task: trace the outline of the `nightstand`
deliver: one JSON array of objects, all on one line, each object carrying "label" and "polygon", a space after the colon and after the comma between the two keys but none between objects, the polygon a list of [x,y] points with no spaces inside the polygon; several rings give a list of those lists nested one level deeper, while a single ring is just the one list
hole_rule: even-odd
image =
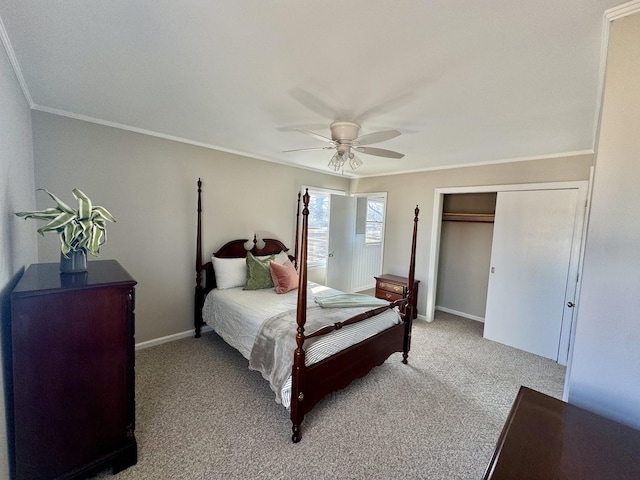
[{"label": "nightstand", "polygon": [[[408,278],[390,274],[385,274],[374,277],[376,280],[375,297],[383,299],[393,301],[405,298],[408,296],[408,291],[407,286],[408,282]],[[413,319],[417,318],[417,299],[419,283],[419,280],[414,280],[412,296],[413,315]]]}]

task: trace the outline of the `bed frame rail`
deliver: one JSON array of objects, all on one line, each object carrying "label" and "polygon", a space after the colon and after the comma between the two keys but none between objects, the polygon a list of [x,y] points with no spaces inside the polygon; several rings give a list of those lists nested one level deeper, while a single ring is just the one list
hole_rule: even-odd
[{"label": "bed frame rail", "polygon": [[405,299],[401,299],[391,303],[388,305],[381,306],[361,313],[341,322],[336,322],[335,324],[326,326],[310,334],[304,336],[305,340],[311,338],[327,334],[340,329],[349,325],[354,324],[367,319],[384,312],[384,311],[398,307],[401,309],[406,304],[407,300]]}]

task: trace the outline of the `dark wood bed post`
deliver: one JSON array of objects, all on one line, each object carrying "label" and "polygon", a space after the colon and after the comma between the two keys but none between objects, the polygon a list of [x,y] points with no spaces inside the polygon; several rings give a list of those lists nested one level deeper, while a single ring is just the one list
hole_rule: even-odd
[{"label": "dark wood bed post", "polygon": [[412,238],[411,256],[407,289],[408,291],[408,300],[405,312],[405,333],[403,355],[402,363],[407,364],[407,359],[411,344],[411,339],[412,323],[414,315],[413,308],[414,301],[413,296],[414,288],[413,288],[415,277],[415,260],[416,254],[417,232],[419,209],[416,204],[415,212],[413,233]]},{"label": "dark wood bed post", "polygon": [[300,257],[299,268],[299,281],[297,303],[297,313],[296,317],[297,325],[296,341],[297,347],[294,353],[294,363],[292,371],[291,413],[292,427],[292,440],[295,444],[301,440],[300,427],[305,411],[300,405],[304,400],[304,392],[305,386],[303,382],[304,377],[303,372],[305,368],[305,353],[303,346],[305,338],[304,331],[304,326],[306,322],[307,296],[307,248],[309,204],[310,197],[307,190],[303,198],[304,204],[303,212],[301,249],[299,253]]},{"label": "dark wood bed post", "polygon": [[199,338],[202,325],[202,308],[204,297],[202,282],[202,248],[201,243],[202,229],[202,217],[201,192],[202,182],[199,177],[197,184],[198,199],[197,206],[197,234],[196,257],[196,279],[195,296],[194,315],[195,337]]},{"label": "dark wood bed post", "polygon": [[297,261],[299,253],[298,248],[299,250],[299,227],[300,207],[301,193],[299,190],[298,195],[296,217],[296,226],[294,244],[294,259],[293,263],[295,268],[297,269]]}]

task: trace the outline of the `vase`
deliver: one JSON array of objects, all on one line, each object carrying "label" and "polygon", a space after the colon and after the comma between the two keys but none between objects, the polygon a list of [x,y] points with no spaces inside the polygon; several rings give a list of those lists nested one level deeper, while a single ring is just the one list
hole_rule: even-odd
[{"label": "vase", "polygon": [[78,249],[80,250],[71,251],[65,256],[61,251],[60,262],[60,273],[67,274],[81,273],[87,271],[87,253],[85,249]]}]

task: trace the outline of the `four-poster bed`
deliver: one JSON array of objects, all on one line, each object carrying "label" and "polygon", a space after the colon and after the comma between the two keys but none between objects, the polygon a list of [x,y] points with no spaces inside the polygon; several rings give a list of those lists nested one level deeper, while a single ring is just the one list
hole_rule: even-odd
[{"label": "four-poster bed", "polygon": [[[276,239],[264,239],[264,246],[259,248],[255,236],[251,250],[244,249],[248,239],[231,240],[213,254],[212,260],[203,264],[201,239],[202,235],[201,180],[198,179],[198,208],[195,305],[194,320],[195,336],[199,337],[204,322],[203,313],[210,316],[205,319],[221,337],[250,360],[250,368],[261,371],[263,377],[269,380],[278,402],[290,407],[294,443],[301,439],[301,423],[306,413],[328,393],[344,388],[355,379],[365,376],[373,367],[381,365],[392,353],[402,352],[402,362],[406,364],[410,347],[413,315],[412,298],[408,298],[389,303],[366,297],[383,305],[372,308],[366,300],[352,308],[322,308],[314,304],[314,295],[321,291],[315,301],[342,293],[307,283],[307,250],[309,193],[303,195],[302,228],[299,232],[300,198],[299,193],[296,229],[296,251],[300,234],[300,251],[293,256],[285,254],[287,247]],[[222,288],[216,282],[216,277],[222,277],[214,269],[214,262],[219,266],[241,262],[248,256],[247,262],[261,261],[267,264],[291,260],[297,265],[297,288],[278,296],[274,290],[247,290],[240,287],[242,279],[228,285],[235,288]],[[411,255],[408,279],[409,285],[414,283],[418,210],[417,206],[414,213]],[[286,304],[282,313],[273,315],[270,307],[276,303]],[[239,303],[241,297],[252,298],[245,308]],[[289,377],[283,387],[281,379],[283,367]],[[268,337],[271,331],[286,332],[273,339]],[[287,363],[278,362],[270,357],[284,356]],[[266,345],[273,346],[274,352],[260,350]],[[269,370],[271,360],[279,364]],[[284,322],[275,328],[273,321]],[[265,314],[264,321],[258,318]]]}]

